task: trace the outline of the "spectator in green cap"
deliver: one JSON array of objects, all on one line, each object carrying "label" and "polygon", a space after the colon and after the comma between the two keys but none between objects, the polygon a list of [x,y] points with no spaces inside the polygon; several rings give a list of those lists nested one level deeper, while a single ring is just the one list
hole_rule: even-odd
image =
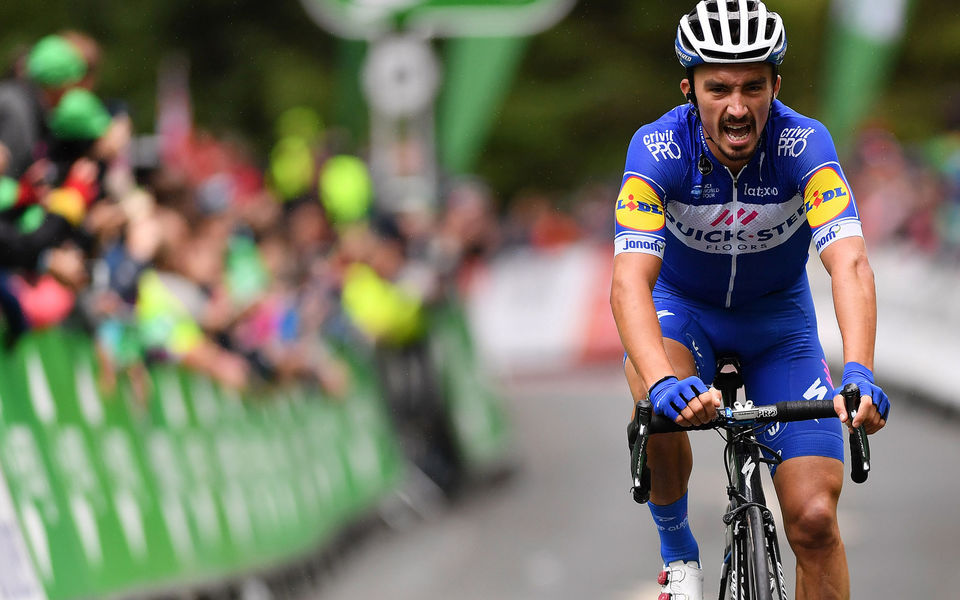
[{"label": "spectator in green cap", "polygon": [[51,133],[56,138],[63,140],[95,140],[105,133],[110,124],[111,118],[107,110],[99,98],[91,92],[82,88],[74,88],[66,93],[51,113],[48,122]]},{"label": "spectator in green cap", "polygon": [[36,159],[35,152],[44,135],[46,114],[60,99],[67,90],[82,79],[87,70],[86,62],[76,47],[61,36],[52,35],[43,38],[33,46],[26,59],[26,78],[15,77],[0,82],[0,173],[19,179]]},{"label": "spectator in green cap", "polygon": [[28,77],[43,88],[64,88],[81,80],[86,73],[87,67],[86,62],[75,46],[59,35],[49,35],[40,40],[33,48],[27,58],[26,68]]}]

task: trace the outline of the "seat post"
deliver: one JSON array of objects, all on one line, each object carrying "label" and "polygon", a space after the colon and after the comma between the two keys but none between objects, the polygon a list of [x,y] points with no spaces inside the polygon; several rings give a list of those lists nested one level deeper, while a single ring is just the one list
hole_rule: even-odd
[{"label": "seat post", "polygon": [[732,407],[737,395],[737,391],[743,386],[743,382],[739,358],[732,355],[722,355],[717,359],[716,368],[716,373],[713,384],[716,389],[720,390],[723,398],[723,403],[725,407]]}]

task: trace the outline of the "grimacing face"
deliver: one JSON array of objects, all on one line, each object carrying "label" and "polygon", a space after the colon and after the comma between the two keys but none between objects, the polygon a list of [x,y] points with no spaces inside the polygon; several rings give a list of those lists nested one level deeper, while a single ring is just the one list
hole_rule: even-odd
[{"label": "grimacing face", "polygon": [[[695,68],[693,83],[708,146],[719,161],[735,173],[749,162],[757,148],[761,133],[767,122],[772,102],[780,88],[780,77],[773,78],[774,69],[767,63],[749,63],[745,64],[703,64]],[[681,83],[681,91],[686,95],[691,89],[690,81],[684,78]]]}]

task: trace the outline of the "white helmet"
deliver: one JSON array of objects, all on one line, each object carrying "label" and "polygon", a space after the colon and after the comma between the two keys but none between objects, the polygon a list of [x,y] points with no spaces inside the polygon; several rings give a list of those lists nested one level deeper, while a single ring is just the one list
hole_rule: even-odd
[{"label": "white helmet", "polygon": [[777,13],[768,11],[763,2],[756,0],[701,0],[691,12],[680,19],[675,44],[676,54],[681,64],[688,68],[705,63],[744,63],[767,62],[777,65],[781,65],[787,46],[786,34],[782,20]]}]

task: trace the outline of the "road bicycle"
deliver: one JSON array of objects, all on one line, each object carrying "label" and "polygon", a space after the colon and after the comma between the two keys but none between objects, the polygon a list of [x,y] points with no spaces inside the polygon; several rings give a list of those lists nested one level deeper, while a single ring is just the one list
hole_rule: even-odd
[{"label": "road bicycle", "polygon": [[[682,427],[664,417],[654,414],[648,401],[638,402],[633,420],[628,426],[628,439],[631,450],[632,493],[635,501],[644,505],[650,498],[650,473],[646,463],[646,447],[650,435],[682,431],[712,429],[721,431],[725,441],[724,457],[728,482],[727,491],[729,502],[724,518],[726,542],[721,570],[719,600],[788,600],[774,518],[766,505],[758,465],[776,465],[783,461],[778,453],[757,440],[756,432],[769,424],[837,417],[832,399],[778,402],[772,405],[754,406],[750,400],[737,400],[737,393],[743,384],[739,361],[734,357],[720,357],[713,386],[721,392],[722,404],[716,421],[700,426]],[[865,482],[870,469],[870,451],[865,430],[862,426],[850,432],[851,476],[855,483]],[[859,403],[859,390],[855,384],[848,384],[841,392],[851,420]]]}]

